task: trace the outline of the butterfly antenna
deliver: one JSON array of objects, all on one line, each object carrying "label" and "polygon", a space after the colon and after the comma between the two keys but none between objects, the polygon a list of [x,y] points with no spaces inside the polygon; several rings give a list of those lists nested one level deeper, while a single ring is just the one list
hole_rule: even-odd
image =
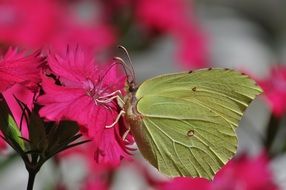
[{"label": "butterfly antenna", "polygon": [[[119,62],[116,62],[112,64],[106,69],[105,68],[103,75],[99,75],[103,77],[100,78],[100,82],[98,83],[99,89],[101,89],[105,78],[110,70],[115,66],[118,64],[122,64],[121,65],[123,64]],[[126,71],[125,72],[126,74]]]},{"label": "butterfly antenna", "polygon": [[[123,50],[123,51],[126,55],[128,59],[129,65],[128,67],[130,72],[132,76],[132,80],[131,82],[135,83],[135,73],[132,61],[131,60],[130,56],[126,48],[120,45],[120,46],[117,47],[122,50]],[[125,62],[124,64],[127,66],[127,65]]]},{"label": "butterfly antenna", "polygon": [[[132,70],[129,65],[127,65],[123,59],[119,57],[115,57],[113,58],[116,62],[117,60],[117,63],[121,64],[128,79],[128,83],[131,84],[129,83],[134,83],[134,75],[132,71]],[[129,79],[130,75],[128,74],[131,73],[131,78],[132,76],[131,82]]]}]

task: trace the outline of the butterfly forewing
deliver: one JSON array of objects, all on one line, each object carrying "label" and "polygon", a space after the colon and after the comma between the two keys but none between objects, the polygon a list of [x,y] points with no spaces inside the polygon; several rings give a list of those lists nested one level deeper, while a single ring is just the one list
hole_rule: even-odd
[{"label": "butterfly forewing", "polygon": [[137,104],[136,108],[141,117],[142,125],[139,127],[132,127],[132,131],[139,148],[145,158],[161,171],[169,176],[181,176],[204,177],[212,180],[215,173],[235,154],[237,147],[237,141],[235,129],[238,124],[243,112],[256,95],[261,94],[261,89],[247,76],[235,71],[222,69],[216,69],[208,70],[204,69],[195,71],[190,73],[179,73],[160,76],[146,81],[141,85],[136,93]]}]

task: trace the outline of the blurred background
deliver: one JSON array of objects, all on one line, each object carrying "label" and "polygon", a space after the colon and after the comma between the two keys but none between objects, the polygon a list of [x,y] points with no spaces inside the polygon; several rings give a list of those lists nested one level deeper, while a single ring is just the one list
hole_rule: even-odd
[{"label": "blurred background", "polygon": [[[285,124],[286,96],[286,69],[284,65],[286,58],[286,2],[282,0],[202,0],[198,1],[184,0],[20,0],[1,0],[0,5],[0,51],[2,55],[11,46],[30,51],[41,49],[47,49],[51,46],[62,46],[69,43],[75,43],[95,52],[95,58],[100,63],[115,55],[124,57],[125,55],[117,49],[117,45],[123,45],[129,52],[134,65],[137,81],[141,82],[149,78],[160,74],[209,67],[224,67],[238,69],[252,76],[263,88],[265,93],[252,103],[242,120],[237,130],[239,138],[239,149],[236,158],[219,173],[214,182],[213,189],[239,190],[272,189],[286,189],[286,128]],[[144,161],[138,151],[134,151],[134,161],[131,163],[124,160],[119,168],[109,168],[99,167],[91,171],[84,154],[69,154],[63,158],[56,158],[45,164],[36,179],[35,189],[51,190],[56,189],[66,189],[70,190],[85,189],[140,190],[151,189],[201,189],[191,186],[199,182],[168,181]],[[27,181],[27,174],[21,160],[8,148],[4,148],[0,156],[0,188],[6,190],[25,189]]]}]

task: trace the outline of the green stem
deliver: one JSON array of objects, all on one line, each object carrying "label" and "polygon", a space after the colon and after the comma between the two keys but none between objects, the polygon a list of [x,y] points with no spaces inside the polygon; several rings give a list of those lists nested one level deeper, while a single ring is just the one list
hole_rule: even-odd
[{"label": "green stem", "polygon": [[29,177],[28,181],[27,190],[33,190],[34,183],[37,172],[36,170],[30,170],[28,171],[29,173]]},{"label": "green stem", "polygon": [[271,154],[271,148],[275,139],[276,136],[279,130],[280,118],[277,117],[272,114],[269,120],[266,133],[266,138],[264,142],[264,145],[267,152],[269,156],[274,156],[272,152]]}]

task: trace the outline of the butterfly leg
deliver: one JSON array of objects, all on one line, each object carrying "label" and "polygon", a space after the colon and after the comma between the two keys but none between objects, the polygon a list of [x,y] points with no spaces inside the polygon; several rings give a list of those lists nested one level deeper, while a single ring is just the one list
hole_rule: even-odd
[{"label": "butterfly leg", "polygon": [[125,114],[125,111],[121,110],[117,116],[115,121],[110,125],[105,126],[105,128],[112,128],[119,120],[121,116]]},{"label": "butterfly leg", "polygon": [[95,100],[99,103],[103,103],[104,104],[109,103],[114,99],[116,99],[120,105],[123,104],[124,106],[124,101],[123,100],[120,96],[116,95],[117,96],[113,96],[109,98],[103,99],[102,98]]},{"label": "butterfly leg", "polygon": [[122,94],[120,90],[117,90],[113,92],[112,93],[101,96],[100,98],[105,98],[116,95],[121,95],[122,97]]},{"label": "butterfly leg", "polygon": [[[122,94],[120,90],[117,90],[113,92],[100,97],[97,99],[96,100],[97,103],[101,103],[105,105],[111,102],[115,99],[116,99],[118,104],[122,109],[125,103],[123,99],[122,98]],[[119,120],[122,115],[126,113],[125,112],[124,110],[121,110],[117,116],[114,122],[110,125],[105,126],[105,128],[112,128]]]}]

